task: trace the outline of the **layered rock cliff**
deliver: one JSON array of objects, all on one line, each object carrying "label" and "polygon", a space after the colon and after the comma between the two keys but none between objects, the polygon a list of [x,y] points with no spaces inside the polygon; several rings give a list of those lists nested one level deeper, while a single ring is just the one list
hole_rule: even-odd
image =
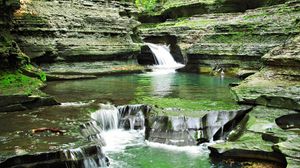
[{"label": "layered rock cliff", "polygon": [[115,1],[100,1],[23,1],[19,10],[14,13],[12,34],[14,35],[21,49],[36,62],[65,61],[83,61],[106,60],[118,60],[127,59],[131,57],[139,51],[138,44],[134,43],[134,29],[138,22],[129,16],[136,11],[130,3]]},{"label": "layered rock cliff", "polygon": [[[217,13],[196,15],[186,18],[180,18],[156,24],[143,24],[139,29],[144,40],[148,41],[152,41],[156,38],[173,37],[176,41],[184,56],[187,63],[185,70],[188,71],[209,73],[216,69],[222,68],[226,72],[236,74],[242,69],[251,70],[258,70],[262,64],[261,57],[273,48],[282,44],[289,38],[294,36],[299,33],[299,18],[299,1],[291,1],[283,4],[251,10],[244,12],[215,14]],[[166,44],[169,41],[165,40]]]},{"label": "layered rock cliff", "polygon": [[[104,63],[91,64],[86,62],[95,61],[113,61],[111,60],[124,61],[133,60],[135,56],[140,50],[139,44],[140,40],[135,34],[135,27],[140,23],[132,17],[137,13],[133,4],[125,1],[107,1],[103,0],[95,1],[44,1],[17,0],[13,1],[1,1],[0,38],[0,47],[1,89],[0,94],[5,96],[1,98],[8,100],[1,103],[2,111],[8,111],[23,110],[30,107],[48,104],[56,104],[54,100],[41,100],[40,96],[44,97],[47,96],[37,89],[45,86],[42,81],[46,80],[45,73],[32,64],[53,63],[61,62],[58,64],[43,65],[39,67],[47,71],[48,80],[67,79],[93,78],[100,74],[136,72],[142,71],[142,67],[130,64],[112,62],[107,65]],[[80,62],[75,64],[67,62]]]}]

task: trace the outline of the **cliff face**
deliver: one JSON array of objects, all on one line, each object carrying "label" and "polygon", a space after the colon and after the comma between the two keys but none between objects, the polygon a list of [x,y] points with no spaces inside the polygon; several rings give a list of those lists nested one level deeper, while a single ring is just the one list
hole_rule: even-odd
[{"label": "cliff face", "polygon": [[100,0],[98,1],[22,1],[20,9],[14,13],[12,33],[15,37],[21,49],[36,62],[67,61],[115,60],[127,59],[134,56],[139,50],[139,46],[134,42],[134,28],[139,23],[128,15],[135,12],[135,8],[132,7],[130,3],[125,2]]},{"label": "cliff face", "polygon": [[[204,10],[184,15],[179,12],[177,16],[168,16],[166,22],[163,18],[160,23],[144,23],[139,28],[141,35],[145,41],[151,42],[168,43],[175,48],[180,48],[187,64],[184,70],[189,72],[206,73],[218,73],[222,70],[227,74],[239,75],[246,79],[232,89],[239,104],[251,105],[255,108],[248,113],[234,130],[230,132],[227,141],[209,147],[212,158],[218,158],[244,160],[251,160],[255,159],[272,161],[280,167],[299,167],[299,156],[300,150],[298,145],[299,141],[300,79],[299,55],[300,43],[300,0],[295,0],[289,1],[272,1],[273,5],[268,7],[268,3],[261,4],[259,8],[253,9],[247,7],[243,9],[231,8],[231,12],[224,10],[220,13],[216,10]],[[142,62],[152,62],[145,55],[138,58]],[[177,9],[188,9],[188,5],[178,5]],[[203,6],[213,6],[217,4],[205,2]],[[165,16],[163,12],[154,17],[161,18]],[[245,5],[249,1],[239,1]],[[148,52],[143,48],[142,52]],[[173,49],[173,55],[177,54]],[[229,4],[225,3],[223,8]],[[179,18],[181,16],[189,16]]]},{"label": "cliff face", "polygon": [[144,24],[139,28],[144,39],[150,41],[158,37],[172,37],[176,39],[178,44],[186,58],[187,64],[186,71],[201,72],[209,73],[216,69],[223,68],[225,72],[237,74],[241,69],[256,70],[262,66],[261,61],[261,57],[273,48],[282,44],[290,37],[292,37],[299,33],[299,1],[286,2],[286,3],[269,7],[265,7],[247,11],[243,13],[235,13],[209,14],[195,15],[191,17],[179,19],[162,23],[152,24]]},{"label": "cliff face", "polygon": [[153,1],[146,2],[146,10],[145,8],[143,14],[139,15],[139,20],[144,23],[162,22],[171,19],[175,19],[181,17],[188,17],[199,14],[218,13],[241,12],[243,12],[248,9],[252,9],[260,7],[274,5],[286,2],[288,0],[158,0],[153,5]]},{"label": "cliff face", "polygon": [[271,50],[271,51],[262,57],[264,64],[264,68],[259,72],[249,77],[238,86],[233,88],[237,96],[239,102],[249,104],[256,104],[274,107],[284,108],[296,110],[300,110],[300,102],[299,98],[300,88],[300,66],[299,62],[300,58],[300,36],[298,35],[288,41],[284,44]]}]

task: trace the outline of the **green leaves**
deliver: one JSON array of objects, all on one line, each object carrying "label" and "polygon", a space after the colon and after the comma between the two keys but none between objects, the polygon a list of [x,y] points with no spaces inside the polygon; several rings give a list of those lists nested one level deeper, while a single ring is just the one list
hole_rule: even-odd
[{"label": "green leaves", "polygon": [[159,3],[158,0],[135,0],[135,3],[138,8],[147,11],[145,12],[150,12],[154,11],[155,8],[158,3]]}]

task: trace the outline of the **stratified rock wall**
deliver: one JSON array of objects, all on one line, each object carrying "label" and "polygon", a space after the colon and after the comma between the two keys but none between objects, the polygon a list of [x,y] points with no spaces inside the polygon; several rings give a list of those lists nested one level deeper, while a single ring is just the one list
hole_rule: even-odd
[{"label": "stratified rock wall", "polygon": [[70,1],[65,1],[61,0],[57,1],[40,1],[35,0],[31,1],[21,1],[21,8],[14,13],[12,33],[15,37],[21,49],[36,62],[67,61],[80,61],[103,60],[120,60],[127,59],[134,56],[140,50],[138,45],[134,43],[132,38],[133,32],[138,23],[130,15],[135,13],[135,9],[129,2],[109,1],[105,0],[91,1],[80,1],[76,0]]},{"label": "stratified rock wall", "polygon": [[214,70],[224,69],[225,73],[237,74],[241,69],[254,70],[259,70],[262,66],[261,57],[276,46],[280,46],[289,38],[299,34],[300,30],[298,29],[299,25],[300,12],[299,11],[300,1],[296,0],[294,1],[289,1],[283,4],[249,10],[243,13],[217,13],[197,15],[187,18],[180,18],[162,23],[154,24],[143,24],[140,28],[142,37],[147,41],[152,41],[156,38],[172,37],[176,39],[178,44],[186,58],[187,65],[185,71],[199,72],[204,73],[210,73]]},{"label": "stratified rock wall", "polygon": [[257,104],[275,107],[291,109],[300,110],[300,70],[300,66],[299,62],[300,56],[300,37],[299,35],[296,37],[291,39],[286,43],[272,50],[267,54],[263,58],[265,66],[261,71],[249,77],[238,86],[233,88],[233,89],[237,96],[237,100],[241,103],[250,104]]}]

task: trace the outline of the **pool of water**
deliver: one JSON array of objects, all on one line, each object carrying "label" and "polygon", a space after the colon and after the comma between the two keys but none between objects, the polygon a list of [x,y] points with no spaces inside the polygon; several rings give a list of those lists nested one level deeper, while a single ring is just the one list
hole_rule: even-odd
[{"label": "pool of water", "polygon": [[49,82],[47,87],[44,91],[47,93],[56,97],[58,101],[63,102],[85,101],[90,100],[96,100],[103,103],[110,102],[117,105],[126,104],[134,102],[139,102],[139,99],[148,98],[147,100],[155,98],[162,99],[166,98],[167,100],[174,99],[180,99],[190,101],[212,101],[223,102],[226,104],[235,104],[229,89],[228,84],[237,81],[237,79],[228,77],[220,78],[222,77],[184,73],[172,73],[162,74],[159,72],[151,73],[131,75],[114,76],[110,76],[89,80],[54,82]]},{"label": "pool of water", "polygon": [[191,146],[181,147],[173,146],[150,142],[144,141],[144,134],[142,130],[140,131],[134,130],[126,131],[118,129],[119,130],[111,130],[107,131],[102,134],[104,138],[107,143],[103,149],[106,154],[110,159],[111,167],[116,168],[144,168],[148,167],[163,168],[176,168],[197,167],[204,168],[213,167],[209,159],[208,152],[207,148],[205,144],[201,146]]},{"label": "pool of water", "polygon": [[[152,104],[163,107],[173,107],[184,108],[188,107],[194,110],[201,110],[201,108],[212,108],[219,106],[218,108],[226,108],[236,106],[229,89],[228,84],[237,81],[237,79],[228,77],[223,78],[203,75],[182,73],[170,73],[166,74],[154,73],[148,73],[146,74],[125,75],[117,76],[108,76],[90,80],[62,81],[48,82],[48,86],[43,90],[48,94],[53,96],[60,102],[64,103],[59,106],[45,107],[21,112],[5,113],[0,113],[0,159],[12,155],[61,149],[62,148],[73,148],[83,145],[88,142],[79,134],[79,125],[90,120],[91,113],[98,109],[98,104],[109,102],[113,104],[120,105],[131,103],[143,103]],[[110,159],[111,163],[111,167],[119,168],[120,167],[137,168],[150,167],[164,168],[183,167],[213,167],[209,160],[208,151],[206,147],[179,147],[161,146],[157,144],[145,142],[143,133],[132,131],[119,131],[121,132],[112,134],[108,133],[105,137],[112,137],[106,142],[113,142],[113,144],[108,145],[103,149]],[[65,131],[65,135],[58,135],[49,133],[41,134],[33,134],[31,130],[42,127],[49,127],[58,128]],[[223,102],[218,104],[214,102]]]}]

